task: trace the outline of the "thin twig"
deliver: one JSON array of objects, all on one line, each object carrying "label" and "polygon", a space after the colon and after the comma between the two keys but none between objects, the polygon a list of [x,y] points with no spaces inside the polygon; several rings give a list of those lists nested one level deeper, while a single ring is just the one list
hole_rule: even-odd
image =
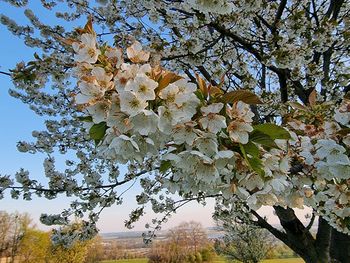
[{"label": "thin twig", "polygon": [[7,72],[1,71],[0,70],[0,74],[7,75],[7,76],[11,76],[12,74]]},{"label": "thin twig", "polygon": [[312,216],[308,225],[306,228],[308,230],[310,230],[314,223],[315,218],[316,216],[314,211],[312,214]]}]

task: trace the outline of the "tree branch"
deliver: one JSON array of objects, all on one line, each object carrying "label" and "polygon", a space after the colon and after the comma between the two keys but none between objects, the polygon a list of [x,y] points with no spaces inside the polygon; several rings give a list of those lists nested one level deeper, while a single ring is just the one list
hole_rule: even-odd
[{"label": "tree branch", "polygon": [[[96,187],[79,187],[74,190],[78,191],[83,191],[99,189],[112,188],[122,185],[131,181],[137,177],[138,177],[151,171],[147,170],[143,170],[141,171],[131,176],[132,175],[127,175],[124,177],[128,178],[112,184],[95,186]],[[62,193],[66,191],[66,189],[53,189],[37,187],[32,187],[14,186],[10,186],[9,189],[20,190],[29,190],[41,192],[43,192]]]},{"label": "tree branch", "polygon": [[342,4],[343,6],[344,0],[331,0],[329,7],[325,15],[325,17],[330,18],[331,16],[331,20],[336,21],[338,17]]},{"label": "tree branch", "polygon": [[208,81],[214,86],[217,86],[217,84],[215,80],[213,80],[210,74],[204,67],[205,66],[198,66],[197,68],[201,73],[207,80]]},{"label": "tree branch", "polygon": [[272,31],[276,31],[277,25],[281,18],[284,10],[286,6],[287,2],[287,0],[281,0],[280,4],[277,11],[274,21],[272,26],[274,30]]},{"label": "tree branch", "polygon": [[313,211],[312,216],[309,223],[306,228],[308,230],[310,230],[314,223],[315,217],[316,219],[315,211],[314,213]]},{"label": "tree branch", "polygon": [[217,23],[212,22],[208,25],[212,27],[218,32],[225,36],[227,36],[233,40],[241,45],[243,49],[247,51],[253,55],[258,61],[262,62],[263,59],[261,55],[257,49],[255,49],[253,45],[249,42],[239,36],[238,36],[229,30],[222,26]]},{"label": "tree branch", "polygon": [[184,71],[187,76],[188,76],[191,81],[191,82],[196,83],[196,79],[191,73],[188,69],[185,69]]},{"label": "tree branch", "polygon": [[286,232],[289,243],[291,248],[304,258],[310,258],[318,259],[314,244],[315,240],[311,233],[305,227],[295,214],[294,210],[290,208],[284,208],[280,206],[274,206],[275,211],[280,221],[281,225]]},{"label": "tree branch", "polygon": [[11,76],[12,74],[7,72],[1,71],[0,70],[0,74],[7,75],[7,76]]},{"label": "tree branch", "polygon": [[332,262],[349,263],[350,261],[350,240],[348,235],[337,231],[336,229],[332,228],[331,233],[330,258],[331,257],[334,261]]},{"label": "tree branch", "polygon": [[317,13],[316,5],[315,0],[312,0],[312,2],[313,12],[311,13],[315,20],[317,27],[321,26],[320,25],[320,24]]},{"label": "tree branch", "polygon": [[278,73],[277,76],[278,74],[279,83],[280,87],[281,99],[282,102],[285,103],[288,101],[288,97],[287,80],[286,75],[282,73]]},{"label": "tree branch", "polygon": [[255,211],[251,209],[251,213],[257,218],[256,224],[261,227],[268,230],[271,233],[277,238],[281,240],[283,242],[287,244],[289,242],[286,234],[282,232],[275,228],[271,225],[262,217]]},{"label": "tree branch", "polygon": [[[237,35],[224,27],[217,23],[211,22],[210,25],[217,31],[223,35],[230,38],[241,46],[241,48],[248,52],[256,58],[261,64],[265,64],[263,57],[259,51],[253,46],[253,44]],[[292,81],[295,92],[298,96],[301,101],[305,104],[307,104],[309,95],[310,92],[305,90],[302,84],[298,81]],[[291,73],[290,69],[281,69],[275,66],[271,65],[266,65],[267,68],[278,75],[279,77],[282,76],[287,80],[290,79]],[[286,90],[281,91],[284,93],[283,97],[285,100],[286,94]],[[284,87],[286,86],[281,86]]]}]

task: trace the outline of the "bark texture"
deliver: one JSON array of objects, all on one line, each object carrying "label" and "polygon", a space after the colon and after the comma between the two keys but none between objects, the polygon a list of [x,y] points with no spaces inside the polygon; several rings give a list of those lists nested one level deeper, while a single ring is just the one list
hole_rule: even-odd
[{"label": "bark texture", "polygon": [[330,262],[335,263],[350,263],[350,236],[345,234],[341,233],[334,229],[332,229],[331,239],[330,254],[332,261]]},{"label": "bark texture", "polygon": [[350,235],[344,234],[339,232],[333,228],[321,217],[319,216],[318,229],[315,237],[310,230],[312,225],[305,227],[295,214],[293,209],[276,206],[274,207],[276,214],[278,217],[285,233],[284,239],[278,238],[282,241],[301,257],[307,263],[350,263]]}]

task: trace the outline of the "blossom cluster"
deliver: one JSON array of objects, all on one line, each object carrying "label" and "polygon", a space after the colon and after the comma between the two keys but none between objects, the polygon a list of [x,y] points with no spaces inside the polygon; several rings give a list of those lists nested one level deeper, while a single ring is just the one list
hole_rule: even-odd
[{"label": "blossom cluster", "polygon": [[348,222],[350,215],[350,191],[349,187],[350,173],[350,161],[349,157],[350,141],[349,126],[350,128],[350,101],[345,98],[340,105],[331,110],[332,114],[329,114],[327,103],[318,105],[312,105],[314,109],[313,113],[305,107],[297,109],[287,124],[297,133],[294,136],[296,139],[292,145],[294,157],[303,163],[303,170],[297,174],[293,186],[299,190],[300,204],[311,206],[327,219],[332,226],[344,232],[350,233]]},{"label": "blossom cluster", "polygon": [[[226,147],[219,147],[218,138],[226,139],[235,144],[248,142],[248,133],[253,130],[252,123],[253,114],[248,104],[238,101],[230,105],[219,102],[210,103],[203,95],[196,85],[184,77],[164,70],[158,67],[152,67],[147,62],[150,54],[143,50],[139,42],[136,42],[127,49],[127,58],[129,63],[124,62],[121,49],[108,47],[101,51],[102,47],[98,49],[94,34],[85,33],[81,35],[80,42],[74,42],[73,47],[76,53],[75,57],[76,65],[74,73],[78,81],[78,92],[75,97],[75,102],[92,120],[85,125],[90,129],[90,134],[101,127],[103,131],[98,146],[101,156],[114,159],[121,163],[126,163],[132,161],[141,162],[146,158],[162,154],[164,160],[172,160],[172,155],[192,157],[205,165],[213,164],[214,160],[231,159],[235,155]],[[212,180],[213,173],[205,180]]]},{"label": "blossom cluster", "polygon": [[[339,229],[344,228],[344,222],[350,217],[348,201],[348,181],[350,173],[350,164],[347,151],[349,144],[349,134],[339,139],[338,132],[349,125],[349,103],[345,98],[343,104],[333,109],[334,116],[327,122],[325,117],[322,126],[308,123],[308,113],[296,110],[286,128],[273,124],[253,124],[254,115],[249,104],[261,103],[251,92],[233,91],[224,94],[219,88],[207,84],[197,75],[197,86],[185,77],[149,64],[150,54],[136,41],[126,49],[126,59],[122,49],[98,44],[93,30],[85,30],[72,45],[75,52],[74,59],[76,63],[74,74],[78,81],[78,91],[75,97],[76,106],[83,114],[84,127],[95,141],[100,158],[115,161],[122,164],[133,163],[141,164],[147,160],[152,159],[160,172],[166,175],[162,180],[162,186],[173,193],[196,195],[203,192],[208,195],[220,194],[229,199],[234,193],[255,210],[264,205],[277,205],[302,208],[304,204],[311,206]],[[292,161],[302,166],[302,170],[292,173]],[[312,119],[317,123],[320,117]]]},{"label": "blossom cluster", "polygon": [[253,125],[253,113],[245,95],[252,97],[251,103],[258,103],[259,99],[250,92],[240,93],[240,91],[224,94],[216,87],[207,86],[202,79],[198,76],[199,87],[182,76],[148,64],[149,54],[137,41],[125,50],[128,58],[124,61],[122,49],[103,46],[98,47],[93,32],[82,34],[79,41],[73,43],[76,65],[74,72],[78,82],[78,91],[75,97],[75,102],[84,113],[85,126],[89,131],[91,138],[95,139],[100,157],[122,163],[141,163],[150,158],[155,159],[161,172],[170,175],[162,180],[163,186],[173,193],[196,194],[203,192],[210,194],[222,194],[228,197],[235,193],[245,200],[255,209],[263,205],[285,204],[281,197],[289,184],[288,180],[289,164],[288,152],[285,148],[290,135],[287,131],[276,125]]}]

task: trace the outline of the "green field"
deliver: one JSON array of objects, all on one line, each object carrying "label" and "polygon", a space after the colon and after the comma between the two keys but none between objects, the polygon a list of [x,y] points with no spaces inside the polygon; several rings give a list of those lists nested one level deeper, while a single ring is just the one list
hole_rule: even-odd
[{"label": "green field", "polygon": [[261,261],[264,263],[304,263],[304,261],[300,258],[290,258],[288,259],[272,259]]},{"label": "green field", "polygon": [[[262,263],[301,263],[305,262],[301,259],[299,258],[291,258],[287,259],[271,259],[262,261]],[[111,260],[103,261],[100,263],[147,263],[147,258],[139,258],[141,259],[136,259],[118,260]],[[225,263],[225,260],[223,259],[220,259],[213,261],[213,263]]]},{"label": "green field", "polygon": [[141,258],[137,259],[133,259],[117,260],[109,260],[101,261],[101,263],[147,263],[148,261],[148,259],[146,258]]}]

